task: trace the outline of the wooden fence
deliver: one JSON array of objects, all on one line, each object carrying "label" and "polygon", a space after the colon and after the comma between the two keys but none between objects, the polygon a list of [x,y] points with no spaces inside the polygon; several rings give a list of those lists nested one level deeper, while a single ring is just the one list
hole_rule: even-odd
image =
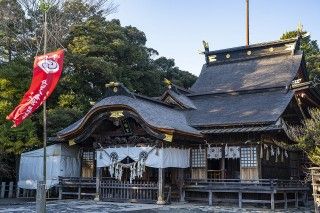
[{"label": "wooden fence", "polygon": [[90,178],[86,178],[80,177],[82,178],[74,177],[59,177],[59,186],[58,184],[59,190],[59,199],[68,198],[72,198],[76,197],[76,198],[80,199],[84,197],[89,197],[93,198],[95,196],[96,184],[96,178],[94,177]]},{"label": "wooden fence", "polygon": [[16,186],[18,185],[13,182],[1,182],[0,195],[0,199],[9,198],[34,198],[36,193],[36,190],[21,189]]},{"label": "wooden fence", "polygon": [[101,196],[103,200],[110,201],[134,202],[153,203],[157,200],[158,188],[158,186],[156,182],[139,181],[135,181],[131,183],[127,182],[128,181],[122,182],[115,180],[104,180],[106,181],[101,181]]},{"label": "wooden fence", "polygon": [[314,168],[310,168],[311,172],[312,181],[313,195],[314,200],[315,212],[318,213],[320,212],[320,167],[312,167]]}]

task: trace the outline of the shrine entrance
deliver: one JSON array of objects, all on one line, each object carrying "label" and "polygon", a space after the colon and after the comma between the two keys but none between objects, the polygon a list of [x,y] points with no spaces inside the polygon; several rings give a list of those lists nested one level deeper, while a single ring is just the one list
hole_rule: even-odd
[{"label": "shrine entrance", "polygon": [[207,150],[207,178],[210,179],[239,179],[240,177],[240,147],[238,146],[229,146],[225,145],[227,146],[220,146],[212,147],[214,146],[209,146]]},{"label": "shrine entrance", "polygon": [[[183,177],[183,171],[190,166],[190,149],[186,149],[169,147],[163,147],[159,148],[154,146],[123,146],[121,147],[108,147],[97,150],[97,181],[99,181],[98,191],[100,199],[108,201],[143,202],[149,203],[157,201],[157,203],[167,202],[171,199],[172,189],[179,194]],[[180,199],[176,197],[174,199]]]}]

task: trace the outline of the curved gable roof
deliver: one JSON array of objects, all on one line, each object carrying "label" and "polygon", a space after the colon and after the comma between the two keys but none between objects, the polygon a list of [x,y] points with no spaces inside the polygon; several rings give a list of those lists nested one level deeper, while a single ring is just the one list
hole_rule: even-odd
[{"label": "curved gable roof", "polygon": [[58,137],[68,134],[79,129],[83,126],[87,119],[94,112],[103,108],[117,107],[121,107],[130,109],[134,111],[149,125],[155,128],[161,129],[174,130],[191,134],[200,135],[199,131],[188,125],[186,118],[182,111],[177,110],[155,102],[140,98],[134,98],[122,95],[118,95],[105,98],[93,106],[89,111],[83,118],[66,128],[58,132]]}]

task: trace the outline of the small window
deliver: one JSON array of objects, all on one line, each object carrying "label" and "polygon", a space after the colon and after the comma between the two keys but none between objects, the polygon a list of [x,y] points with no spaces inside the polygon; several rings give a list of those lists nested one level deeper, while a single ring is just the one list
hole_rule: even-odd
[{"label": "small window", "polygon": [[90,151],[84,151],[83,154],[82,158],[84,162],[85,161],[93,161],[94,159],[94,152]]},{"label": "small window", "polygon": [[204,149],[192,149],[191,152],[191,167],[206,167],[206,150]]},{"label": "small window", "polygon": [[242,147],[241,150],[241,168],[248,168],[257,167],[257,154],[256,147]]}]

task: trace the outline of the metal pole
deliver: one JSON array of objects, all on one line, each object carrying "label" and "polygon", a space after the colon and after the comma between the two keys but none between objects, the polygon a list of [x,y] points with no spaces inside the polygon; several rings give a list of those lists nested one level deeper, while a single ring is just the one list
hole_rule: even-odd
[{"label": "metal pole", "polygon": [[246,44],[248,47],[249,43],[249,0],[246,0]]}]

